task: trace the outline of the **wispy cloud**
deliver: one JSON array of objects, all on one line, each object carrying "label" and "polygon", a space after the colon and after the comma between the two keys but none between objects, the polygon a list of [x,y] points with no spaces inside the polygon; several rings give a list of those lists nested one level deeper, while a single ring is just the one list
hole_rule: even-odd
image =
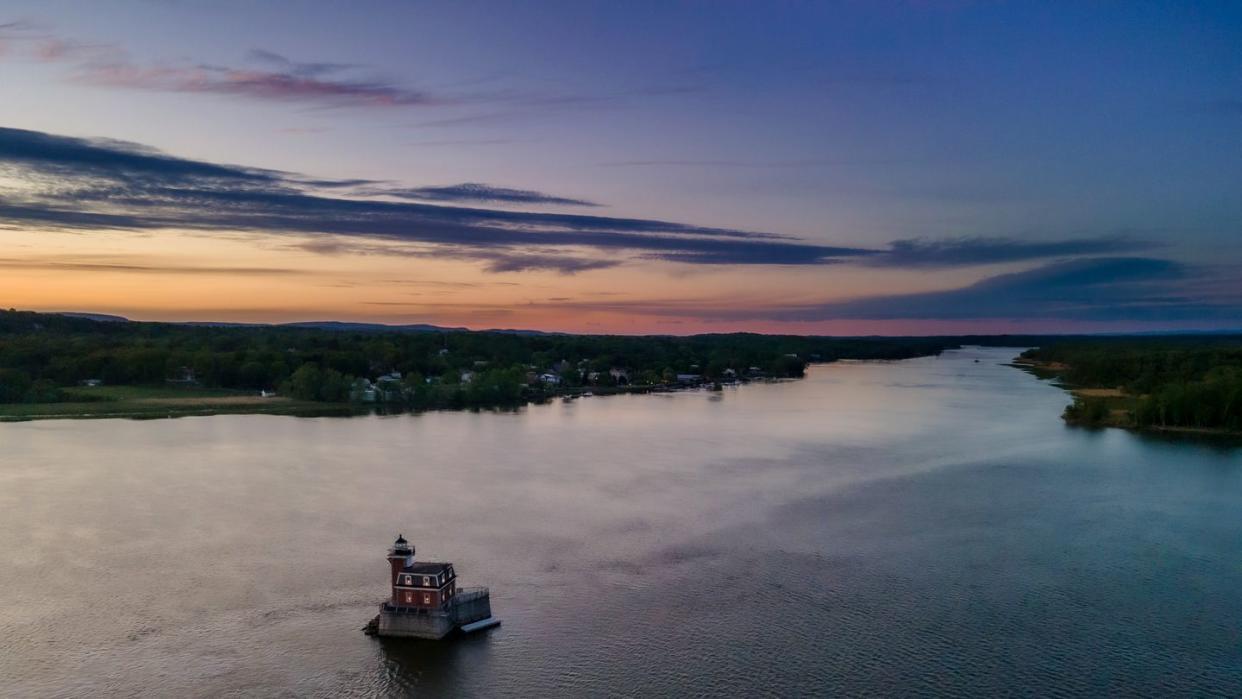
[{"label": "wispy cloud", "polygon": [[[610,268],[620,265],[620,260],[597,259],[551,254],[531,254],[499,252],[484,256],[487,261],[486,269],[491,272],[518,272],[544,270],[554,271],[563,274],[573,274],[586,271]],[[479,259],[480,255],[476,250],[466,255],[474,259]]]},{"label": "wispy cloud", "polygon": [[435,257],[480,262],[487,272],[551,271],[566,275],[619,266],[623,260],[586,257],[552,249],[516,251],[502,247],[495,249],[484,249],[479,247],[445,244],[429,248],[425,245],[383,242],[367,242],[343,236],[331,236],[298,243],[293,247],[307,252],[326,255],[346,255],[404,257]]},{"label": "wispy cloud", "polygon": [[471,202],[493,204],[536,204],[587,207],[597,207],[601,205],[585,200],[561,197],[530,190],[515,189],[500,187],[477,183],[464,183],[454,185],[407,188],[391,188],[375,191],[375,193],[399,198],[426,201],[461,202]]},{"label": "wispy cloud", "polygon": [[920,318],[943,319],[1040,318],[1098,321],[1131,321],[1242,318],[1242,305],[1211,303],[1187,293],[1186,284],[1198,273],[1194,269],[1169,260],[1139,257],[1108,257],[1055,262],[1035,269],[990,277],[963,288],[945,291],[872,297],[785,309],[776,315],[784,320],[876,319]]},{"label": "wispy cloud", "polygon": [[204,65],[164,67],[139,65],[129,61],[115,59],[110,61],[82,62],[76,66],[75,82],[92,85],[167,92],[220,94],[269,101],[296,102],[336,107],[378,107],[429,106],[453,104],[452,98],[403,87],[376,79],[359,79],[336,75],[345,68],[324,68],[324,72],[308,72],[296,66],[288,71],[253,69]]},{"label": "wispy cloud", "polygon": [[[591,295],[531,299],[521,304],[521,309],[560,313],[589,312],[664,319],[658,323],[732,323],[757,321],[801,324],[839,321],[874,322],[1029,322],[1045,328],[1048,323],[1073,322],[1077,327],[1175,324],[1197,327],[1235,327],[1242,323],[1242,290],[1231,275],[1231,270],[1187,265],[1163,259],[1138,257],[1108,257],[1054,262],[1023,272],[991,276],[957,289],[911,294],[871,296],[841,301],[789,304],[778,300],[741,296],[671,299],[610,298]],[[513,312],[513,305],[411,298],[403,302],[383,301],[385,305],[405,305],[422,313]]]},{"label": "wispy cloud", "polygon": [[840,161],[826,158],[809,158],[807,159],[779,160],[738,160],[716,159],[661,159],[610,161],[599,163],[604,167],[632,168],[657,167],[766,169],[811,168],[840,164]]},{"label": "wispy cloud", "polygon": [[252,49],[247,54],[247,59],[252,62],[272,66],[284,73],[306,77],[313,77],[330,74],[359,67],[353,64],[324,62],[299,62],[277,53],[262,49]]},{"label": "wispy cloud", "polygon": [[854,321],[909,320],[969,321],[1014,319],[1071,321],[1102,323],[1128,322],[1151,323],[1186,322],[1227,326],[1242,324],[1242,288],[1232,281],[1231,270],[1194,267],[1164,259],[1137,257],[1111,257],[1059,261],[1021,272],[993,276],[957,289],[909,294],[870,296],[846,300],[795,304],[741,299],[613,300],[585,300],[554,304],[559,308],[681,318],[707,322],[772,321],[799,323],[847,320]]},{"label": "wispy cloud", "polygon": [[620,90],[544,92],[509,89],[481,89],[474,80],[421,88],[377,74],[373,67],[346,62],[298,60],[267,49],[253,48],[235,65],[210,64],[188,60],[143,61],[135,58],[124,46],[114,43],[81,41],[25,21],[0,22],[0,58],[14,57],[67,67],[70,81],[89,86],[157,92],[217,95],[267,102],[281,102],[331,108],[402,108],[457,107],[476,110],[468,114],[456,113],[427,121],[416,126],[446,126],[541,116],[553,111],[614,107],[630,99],[678,97],[701,91],[700,86],[687,84],[658,84]]},{"label": "wispy cloud", "polygon": [[271,51],[256,49],[247,54],[247,65],[231,66],[188,63],[145,63],[135,60],[124,47],[109,43],[88,43],[61,36],[25,22],[0,23],[0,39],[22,48],[22,57],[41,62],[63,64],[69,68],[71,81],[86,85],[162,92],[216,94],[266,101],[288,102],[331,107],[400,107],[445,105],[456,103],[451,95],[415,89],[375,77],[365,77],[363,67],[344,63],[296,61]]},{"label": "wispy cloud", "polygon": [[94,260],[77,256],[49,256],[34,258],[0,258],[0,268],[9,270],[95,272],[109,272],[186,275],[259,276],[296,275],[307,274],[304,270],[285,268],[206,265],[201,266],[157,263],[143,263],[136,261],[123,261],[112,258]]},{"label": "wispy cloud", "polygon": [[587,202],[520,189],[474,185],[404,188],[380,180],[319,178],[267,169],[183,159],[132,143],[73,138],[26,130],[0,128],[0,174],[12,185],[0,191],[0,225],[84,230],[97,229],[139,230],[172,229],[300,236],[305,249],[322,254],[367,254],[433,256],[474,260],[499,273],[539,269],[575,273],[646,260],[694,265],[817,265],[851,263],[910,268],[967,266],[1071,256],[1131,253],[1151,245],[1123,237],[1074,239],[1043,242],[969,236],[939,241],[901,240],[879,249],[817,244],[774,233],[708,227],[649,219],[495,209],[388,200],[393,197],[560,205]]},{"label": "wispy cloud", "polygon": [[1112,254],[1122,253],[1129,254],[1159,247],[1154,243],[1119,235],[1047,241],[1028,241],[997,237],[962,237],[936,240],[922,239],[903,239],[889,243],[889,249],[867,259],[867,264],[877,266],[915,268],[953,267],[992,264],[1046,258]]},{"label": "wispy cloud", "polygon": [[5,38],[13,38],[15,35],[20,36],[27,32],[36,31],[39,27],[35,24],[26,20],[13,20],[15,21],[0,22],[0,39]]},{"label": "wispy cloud", "polygon": [[420,254],[475,258],[500,271],[537,268],[540,257],[548,258],[543,268],[561,271],[579,271],[615,265],[635,256],[697,264],[815,264],[872,253],[864,249],[816,245],[769,233],[714,228],[647,219],[500,210],[348,198],[332,193],[382,185],[376,181],[319,179],[259,168],[217,164],[174,157],[136,144],[72,138],[16,129],[0,129],[0,166],[9,179],[20,184],[0,197],[0,224],[62,228],[146,230],[164,228],[321,236],[327,253],[334,238],[422,245]]}]

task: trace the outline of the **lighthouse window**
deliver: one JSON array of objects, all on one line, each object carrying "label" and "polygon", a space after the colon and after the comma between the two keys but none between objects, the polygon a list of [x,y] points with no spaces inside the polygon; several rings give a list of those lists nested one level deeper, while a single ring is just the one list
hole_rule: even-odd
[{"label": "lighthouse window", "polygon": [[422,585],[424,586],[428,586],[430,585],[429,578],[428,576],[423,576],[422,579]]},{"label": "lighthouse window", "polygon": [[430,604],[430,594],[424,593],[423,596],[423,603],[426,604]]}]

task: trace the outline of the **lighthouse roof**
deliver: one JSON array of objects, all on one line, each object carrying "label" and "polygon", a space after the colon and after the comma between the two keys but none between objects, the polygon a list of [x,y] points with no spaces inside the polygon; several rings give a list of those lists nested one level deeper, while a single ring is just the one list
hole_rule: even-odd
[{"label": "lighthouse roof", "polygon": [[454,584],[456,577],[450,563],[440,562],[417,562],[406,566],[397,572],[393,581],[394,588],[414,588],[424,590],[438,590]]},{"label": "lighthouse roof", "polygon": [[408,544],[407,540],[404,538],[403,534],[400,534],[394,543],[397,545]]},{"label": "lighthouse roof", "polygon": [[422,575],[429,575],[438,574],[451,567],[451,563],[445,562],[429,562],[418,561],[402,567],[401,572]]},{"label": "lighthouse roof", "polygon": [[416,561],[409,565],[401,566],[401,572],[411,572],[416,575],[439,575],[452,567],[453,564],[446,564],[446,562],[426,561]]}]

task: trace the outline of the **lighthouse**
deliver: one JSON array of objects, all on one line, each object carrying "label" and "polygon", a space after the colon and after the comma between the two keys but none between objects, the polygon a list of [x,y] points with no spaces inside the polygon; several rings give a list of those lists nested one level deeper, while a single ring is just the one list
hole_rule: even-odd
[{"label": "lighthouse", "polygon": [[414,561],[414,547],[400,534],[389,551],[388,558],[390,563],[392,592],[389,604],[395,607],[433,609],[445,606],[453,599],[456,591],[456,575],[450,562],[426,562]]},{"label": "lighthouse", "polygon": [[397,582],[397,577],[404,566],[413,564],[415,553],[415,547],[405,539],[403,534],[399,534],[393,545],[390,549],[387,557],[390,563],[392,577],[391,584],[395,586]]},{"label": "lighthouse", "polygon": [[415,546],[400,533],[386,554],[390,569],[391,596],[380,606],[380,614],[365,628],[370,633],[381,636],[439,639],[459,629],[468,632],[496,626],[500,622],[491,616],[490,595],[487,588],[458,588],[453,563],[415,560]]}]

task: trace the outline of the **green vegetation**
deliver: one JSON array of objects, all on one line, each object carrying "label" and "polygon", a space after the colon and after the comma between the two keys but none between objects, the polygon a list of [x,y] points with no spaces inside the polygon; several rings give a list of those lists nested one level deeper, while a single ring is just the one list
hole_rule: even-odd
[{"label": "green vegetation", "polygon": [[1042,347],[1023,353],[1022,363],[1034,371],[1059,378],[1075,389],[1076,401],[1066,410],[1066,420],[1079,424],[1242,431],[1242,337],[1104,338],[988,337],[895,338],[840,338],[731,334],[691,336],[590,336],[500,332],[344,330],[281,326],[238,326],[111,322],[27,312],[0,311],[0,419],[64,416],[151,416],[237,412],[349,412],[372,403],[402,409],[510,407],[563,394],[656,390],[767,378],[799,378],[809,362],[845,359],[901,359],[931,355],[965,344]]},{"label": "green vegetation", "polygon": [[1038,369],[1055,375],[1075,390],[1075,402],[1065,410],[1064,418],[1073,424],[1143,428],[1242,432],[1242,336],[1187,336],[1168,338],[1109,338],[1064,340],[1024,352],[1021,359]]},{"label": "green vegetation", "polygon": [[160,386],[110,386],[103,385],[90,387],[81,386],[61,389],[63,400],[78,402],[108,402],[157,399],[219,398],[242,395],[250,396],[250,391],[245,393],[220,389],[187,388]]},{"label": "green vegetation", "polygon": [[675,337],[584,336],[534,333],[340,330],[282,326],[231,326],[99,321],[56,315],[0,310],[0,418],[62,414],[152,414],[180,410],[203,412],[214,407],[251,411],[289,411],[294,405],[380,403],[413,408],[510,407],[564,393],[638,391],[739,380],[802,377],[808,362],[844,359],[899,359],[936,354],[959,343],[947,338],[831,338],[740,334]]},{"label": "green vegetation", "polygon": [[1085,426],[1096,427],[1108,426],[1112,423],[1113,409],[1109,404],[1108,399],[1075,396],[1074,402],[1065,409],[1062,417],[1069,423]]},{"label": "green vegetation", "polygon": [[162,417],[230,413],[295,413],[322,412],[323,405],[277,397],[264,398],[247,391],[155,386],[96,386],[59,389],[60,400],[55,402],[0,403],[0,421],[71,417]]}]

